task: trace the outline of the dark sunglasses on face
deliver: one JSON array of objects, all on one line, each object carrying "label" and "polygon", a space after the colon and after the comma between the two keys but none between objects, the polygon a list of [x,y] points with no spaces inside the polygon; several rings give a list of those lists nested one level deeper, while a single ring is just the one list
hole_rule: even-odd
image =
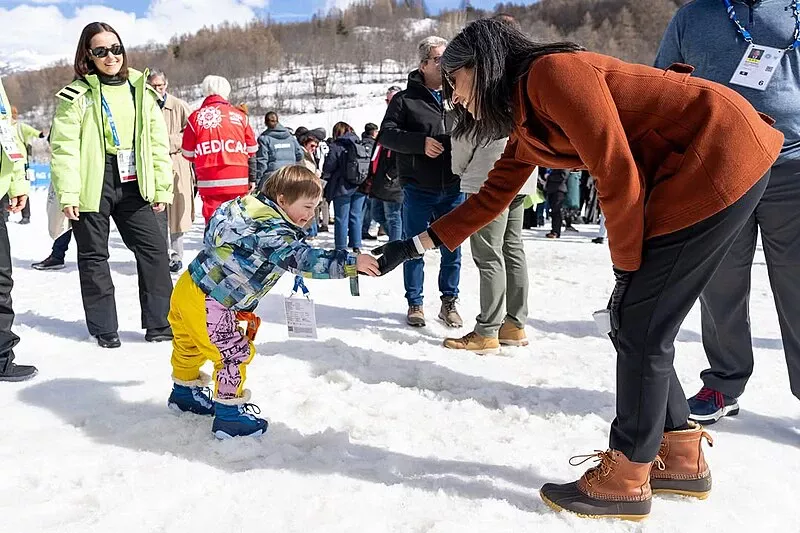
[{"label": "dark sunglasses on face", "polygon": [[124,52],[124,47],[120,44],[115,44],[110,47],[103,47],[101,46],[93,48],[89,50],[90,53],[93,57],[101,59],[107,57],[109,53],[116,56],[121,56]]},{"label": "dark sunglasses on face", "polygon": [[439,65],[441,61],[442,57],[443,56],[439,56],[435,57],[431,57],[427,58],[428,61],[432,61],[437,65]]}]

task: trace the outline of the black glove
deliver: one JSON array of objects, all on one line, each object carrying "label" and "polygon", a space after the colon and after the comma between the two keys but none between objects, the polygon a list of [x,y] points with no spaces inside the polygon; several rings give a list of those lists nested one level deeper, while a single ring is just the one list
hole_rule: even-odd
[{"label": "black glove", "polygon": [[620,310],[623,298],[632,278],[633,272],[625,271],[618,269],[614,266],[613,270],[615,278],[615,286],[609,301],[608,305],[611,328],[610,336],[616,339],[620,324]]},{"label": "black glove", "polygon": [[376,256],[379,256],[378,263],[381,275],[385,275],[407,260],[418,258],[422,256],[417,250],[411,238],[410,239],[389,242],[372,250],[371,253]]}]

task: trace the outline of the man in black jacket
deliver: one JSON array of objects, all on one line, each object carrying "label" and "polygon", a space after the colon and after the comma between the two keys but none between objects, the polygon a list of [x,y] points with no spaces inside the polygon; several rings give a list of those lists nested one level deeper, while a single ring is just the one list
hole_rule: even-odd
[{"label": "man in black jacket", "polygon": [[[420,62],[418,69],[410,73],[406,90],[399,93],[391,100],[381,127],[380,145],[396,153],[398,171],[404,194],[403,212],[404,232],[407,237],[414,236],[425,230],[429,223],[446,214],[463,202],[464,197],[460,190],[459,177],[452,173],[450,137],[452,118],[445,110],[442,100],[440,60],[448,41],[438,37],[428,37],[420,42],[418,49]],[[439,282],[442,304],[439,316],[450,327],[460,327],[463,322],[456,309],[461,262],[460,248],[452,252],[442,245]],[[422,307],[423,299],[424,261],[420,258],[404,263],[404,282],[409,306],[407,319],[408,325],[420,327],[426,325]]]}]

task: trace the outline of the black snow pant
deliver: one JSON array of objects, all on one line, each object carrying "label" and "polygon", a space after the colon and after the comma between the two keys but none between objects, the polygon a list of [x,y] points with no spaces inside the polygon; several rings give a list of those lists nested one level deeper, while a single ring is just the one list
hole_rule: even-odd
[{"label": "black snow pant", "polygon": [[643,245],[642,262],[639,270],[633,272],[619,311],[619,331],[613,340],[617,351],[617,413],[611,427],[610,448],[620,451],[631,461],[643,463],[654,461],[661,443],[663,432],[685,426],[689,415],[687,401],[673,366],[675,339],[682,323],[758,204],[769,182],[769,172],[741,198],[716,215],[676,232],[646,240]]},{"label": "black snow pant", "polygon": [[78,220],[72,222],[73,232],[78,248],[77,258],[84,309],[89,333],[95,336],[118,331],[118,324],[113,282],[108,264],[110,223],[112,216],[124,244],[134,253],[137,268],[142,327],[146,329],[163,328],[169,326],[167,318],[172,288],[172,281],[170,276],[166,243],[151,206],[140,194],[138,182],[121,184],[115,156],[107,156],[106,160],[102,195],[98,212],[81,212]]},{"label": "black snow pant", "polygon": [[10,247],[6,223],[4,219],[0,216],[0,374],[4,373],[14,358],[13,347],[21,340],[11,330],[15,316],[12,306],[11,292],[13,287],[12,272],[12,264],[10,252]]}]

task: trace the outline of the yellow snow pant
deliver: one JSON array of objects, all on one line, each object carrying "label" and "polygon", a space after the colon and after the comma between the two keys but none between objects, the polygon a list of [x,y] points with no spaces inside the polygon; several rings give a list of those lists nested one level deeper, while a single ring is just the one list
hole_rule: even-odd
[{"label": "yellow snow pant", "polygon": [[184,272],[176,284],[172,294],[168,318],[174,335],[172,356],[173,378],[176,382],[193,382],[200,378],[200,368],[208,359],[214,363],[215,398],[223,401],[242,397],[247,367],[255,354],[255,348],[252,342],[238,326],[236,312],[225,307],[215,300],[206,296],[194,282],[188,272]]}]

